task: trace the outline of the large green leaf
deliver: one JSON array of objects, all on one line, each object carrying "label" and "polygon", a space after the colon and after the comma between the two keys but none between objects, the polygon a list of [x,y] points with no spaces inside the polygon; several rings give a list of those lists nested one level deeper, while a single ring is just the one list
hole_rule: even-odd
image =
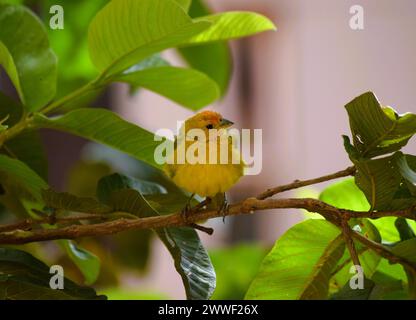
[{"label": "large green leaf", "polygon": [[274,247],[264,260],[258,274],[251,285],[246,295],[246,299],[327,299],[329,282],[332,271],[344,253],[345,247],[343,239],[338,228],[323,220],[307,220],[289,229],[276,243]]},{"label": "large green leaf", "polygon": [[23,103],[27,110],[32,111],[36,110],[42,107],[54,97],[56,88],[57,66],[56,57],[50,48],[45,28],[42,23],[33,13],[23,6],[9,5],[2,3],[0,6],[0,63],[6,71],[14,85]]},{"label": "large green leaf", "polygon": [[166,66],[162,67],[149,68],[116,76],[112,79],[118,81],[126,82],[138,87],[142,87],[155,92],[193,110],[197,110],[217,100],[219,96],[219,90],[217,84],[206,75],[196,70]]},{"label": "large green leaf", "polygon": [[41,200],[41,191],[48,188],[47,184],[44,180],[25,164],[17,159],[13,159],[4,155],[0,155],[0,175],[2,183],[3,184],[17,185],[27,191],[37,200]]},{"label": "large green leaf", "polygon": [[[230,50],[228,44],[225,42],[216,42],[213,43],[191,46],[180,48],[178,50],[182,56],[191,67],[205,73],[211,78],[216,81],[220,89],[222,95],[224,95],[227,89],[231,77],[232,67],[232,59]],[[193,0],[188,14],[193,18],[209,15],[211,13],[201,0]]]},{"label": "large green leaf", "polygon": [[105,299],[105,296],[97,296],[96,292],[91,288],[80,286],[65,277],[64,281],[64,290],[55,290],[50,288],[49,282],[53,274],[49,274],[50,268],[39,260],[35,258],[28,253],[23,251],[9,248],[0,248],[0,299],[15,300],[27,299],[34,300],[40,300],[44,299],[51,300],[84,299]]},{"label": "large green leaf", "polygon": [[354,147],[357,151],[360,157],[369,158],[398,151],[403,147],[416,132],[416,115],[412,114],[399,115],[391,108],[382,108],[375,95],[371,92],[367,92],[347,104],[346,107],[349,117]]},{"label": "large green leaf", "polygon": [[[47,161],[45,153],[39,134],[36,130],[30,130],[24,132],[13,138],[5,142],[4,147],[0,152],[17,158],[28,165],[32,169],[44,179],[47,180],[48,176],[48,172]],[[16,124],[21,118],[23,114],[23,106],[14,101],[0,92],[0,119],[7,119],[1,123],[9,128]]]},{"label": "large green leaf", "polygon": [[[215,286],[215,272],[213,268],[209,257],[194,229],[193,228],[164,228],[155,230],[173,257],[176,269],[181,276],[183,281],[188,299],[209,299],[213,293]],[[118,174],[115,174],[104,178],[98,183],[97,194],[100,200],[112,206],[116,210],[121,210],[143,217],[157,216],[161,214],[140,192],[139,182],[134,179],[122,176]],[[182,208],[185,204],[181,197],[175,197],[170,201],[181,201]],[[124,181],[124,185],[120,185],[120,181]]]},{"label": "large green leaf", "polygon": [[136,158],[144,161],[156,167],[157,165],[154,160],[154,150],[160,142],[154,141],[153,134],[137,126],[122,119],[114,113],[107,110],[93,108],[95,109],[80,109],[72,111],[63,116],[54,118],[48,118],[36,113],[34,120],[34,126],[49,128],[68,132],[109,146],[113,148],[124,152]]},{"label": "large green leaf", "polygon": [[190,6],[193,1],[194,0],[173,0],[175,1],[186,11],[188,11]]},{"label": "large green leaf", "polygon": [[193,20],[196,22],[208,21],[212,23],[212,25],[204,31],[199,33],[183,43],[182,45],[200,44],[235,39],[253,35],[270,30],[276,30],[275,25],[267,18],[262,15],[252,12],[235,11],[237,12],[226,12],[200,17]]},{"label": "large green leaf", "polygon": [[324,189],[318,198],[322,201],[338,208],[351,210],[358,211],[368,211],[370,207],[366,198],[363,192],[359,189],[355,183],[353,178],[349,178],[339,182],[335,183]]},{"label": "large green leaf", "polygon": [[209,27],[210,23],[206,21],[193,21],[178,3],[170,0],[113,0],[102,9],[91,22],[88,35],[89,46],[91,59],[98,69],[108,75],[120,72],[135,64],[154,53],[176,46]]}]

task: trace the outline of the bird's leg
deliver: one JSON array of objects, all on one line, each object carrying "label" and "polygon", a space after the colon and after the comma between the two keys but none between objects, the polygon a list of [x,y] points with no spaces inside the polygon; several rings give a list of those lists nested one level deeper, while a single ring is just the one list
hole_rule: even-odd
[{"label": "bird's leg", "polygon": [[220,193],[216,195],[213,200],[214,203],[213,204],[217,210],[217,212],[223,215],[223,222],[225,222],[225,216],[228,214],[229,210],[229,205],[225,193]]},{"label": "bird's leg", "polygon": [[181,212],[184,217],[185,221],[187,221],[189,216],[192,212],[191,204],[192,200],[195,195],[195,193],[193,193],[188,200],[185,206],[182,210]]},{"label": "bird's leg", "polygon": [[225,223],[225,218],[227,214],[228,216],[230,206],[229,205],[229,204],[226,197],[225,192],[224,195],[224,200],[220,207],[219,212],[223,214],[223,223]]}]

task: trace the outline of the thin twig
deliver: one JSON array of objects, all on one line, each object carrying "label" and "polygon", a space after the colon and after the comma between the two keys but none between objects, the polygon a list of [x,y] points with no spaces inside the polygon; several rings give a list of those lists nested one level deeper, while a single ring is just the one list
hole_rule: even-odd
[{"label": "thin twig", "polygon": [[342,231],[347,248],[350,254],[351,258],[352,261],[355,266],[361,266],[360,260],[355,247],[351,234],[353,231],[348,224],[348,220],[344,219],[341,224],[342,230]]},{"label": "thin twig", "polygon": [[65,217],[58,218],[56,217],[47,217],[40,219],[28,219],[11,224],[5,225],[0,225],[0,232],[8,232],[16,230],[30,230],[34,227],[38,225],[44,224],[48,224],[52,225],[73,222],[77,222],[85,220],[106,220],[109,218],[105,215],[99,214],[83,214],[81,215],[76,215]]},{"label": "thin twig", "polygon": [[340,178],[350,176],[355,174],[356,168],[353,166],[344,170],[328,175],[323,176],[318,178],[300,181],[301,180],[297,180],[292,183],[286,185],[280,186],[273,188],[271,188],[260,194],[256,198],[260,200],[263,200],[279,193],[295,189],[328,181]]}]

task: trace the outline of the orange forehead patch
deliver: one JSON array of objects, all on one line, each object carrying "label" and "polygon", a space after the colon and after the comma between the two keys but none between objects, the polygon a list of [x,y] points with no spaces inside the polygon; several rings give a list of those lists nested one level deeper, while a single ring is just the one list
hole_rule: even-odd
[{"label": "orange forehead patch", "polygon": [[212,111],[203,111],[196,115],[199,116],[203,119],[214,123],[219,123],[222,117],[219,113]]}]

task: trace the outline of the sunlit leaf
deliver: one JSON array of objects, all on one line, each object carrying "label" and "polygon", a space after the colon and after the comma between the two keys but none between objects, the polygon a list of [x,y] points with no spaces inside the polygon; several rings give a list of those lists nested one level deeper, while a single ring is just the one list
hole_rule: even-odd
[{"label": "sunlit leaf", "polygon": [[328,293],[330,276],[332,271],[344,253],[345,245],[339,230],[327,221],[312,219],[296,225],[287,231],[276,243],[274,247],[264,260],[257,275],[253,281],[246,295],[246,299],[327,299]]},{"label": "sunlit leaf", "polygon": [[193,21],[179,4],[170,0],[127,0],[121,1],[113,0],[102,9],[94,18],[90,25],[88,39],[91,59],[98,69],[108,75],[117,73],[128,68],[154,53],[176,46],[210,26],[208,21]]},{"label": "sunlit leaf", "polygon": [[187,69],[167,66],[161,67],[149,68],[142,70],[116,76],[111,79],[129,83],[136,87],[142,87],[155,92],[193,110],[197,110],[215,101],[219,96],[219,90],[216,83],[203,73],[192,69]]},{"label": "sunlit leaf", "polygon": [[195,44],[200,44],[234,39],[254,35],[261,32],[272,30],[276,30],[275,25],[267,18],[262,15],[252,12],[234,11],[236,12],[226,12],[200,17],[193,20],[196,21],[208,21],[212,23],[212,25],[204,31],[184,42],[184,45]]}]

